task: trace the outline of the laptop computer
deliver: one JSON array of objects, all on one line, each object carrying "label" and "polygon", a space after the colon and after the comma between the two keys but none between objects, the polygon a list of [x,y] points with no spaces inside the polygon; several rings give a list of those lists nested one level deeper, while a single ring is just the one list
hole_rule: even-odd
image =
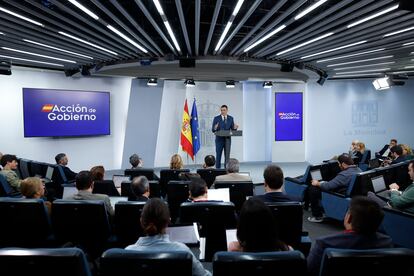
[{"label": "laptop computer", "polygon": [[323,181],[320,169],[316,169],[318,170],[314,170],[310,171],[310,172],[312,179],[312,180],[316,180],[320,182],[321,183],[323,183],[327,181]]},{"label": "laptop computer", "polygon": [[371,169],[380,167],[381,163],[380,165],[380,160],[378,159],[372,159],[370,160],[369,161],[369,168]]},{"label": "laptop computer", "polygon": [[382,175],[380,176],[372,177],[371,180],[373,189],[375,194],[380,197],[388,199],[390,198],[390,193],[386,186],[385,181],[383,176]]},{"label": "laptop computer", "polygon": [[116,203],[120,202],[121,201],[128,201],[128,197],[120,197],[116,196],[118,197],[109,197],[111,205],[115,210],[115,207]]},{"label": "laptop computer", "polygon": [[120,188],[122,183],[122,182],[127,181],[131,181],[130,176],[120,175],[113,175],[112,179],[116,188]]},{"label": "laptop computer", "polygon": [[64,187],[63,194],[62,198],[64,199],[68,199],[68,198],[72,199],[73,196],[78,193],[78,189],[77,191],[76,187]]}]

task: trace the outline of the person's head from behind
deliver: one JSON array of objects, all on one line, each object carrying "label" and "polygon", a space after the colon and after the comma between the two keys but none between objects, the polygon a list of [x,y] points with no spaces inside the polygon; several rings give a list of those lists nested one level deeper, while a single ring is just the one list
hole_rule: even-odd
[{"label": "person's head from behind", "polygon": [[403,151],[403,154],[401,155],[408,156],[406,155],[411,155],[413,154],[412,151],[411,147],[409,145],[405,144],[400,144],[399,147],[400,145]]},{"label": "person's head from behind", "polygon": [[105,170],[103,166],[101,165],[97,166],[95,166],[90,170],[92,181],[102,181],[104,180]]},{"label": "person's head from behind", "polygon": [[214,156],[212,155],[206,155],[204,159],[204,163],[203,167],[205,168],[212,167],[214,166],[216,161]]},{"label": "person's head from behind", "polygon": [[179,154],[175,154],[171,157],[170,164],[170,169],[182,169],[183,167],[183,161],[180,155]]},{"label": "person's head from behind", "polygon": [[396,158],[397,158],[403,154],[403,148],[401,146],[397,145],[394,146],[390,148],[390,152],[391,152],[393,157]]},{"label": "person's head from behind", "polygon": [[237,238],[244,252],[262,252],[279,250],[285,247],[283,243],[279,241],[277,227],[271,211],[260,199],[251,198],[244,202],[240,214],[237,229]]},{"label": "person's head from behind", "polygon": [[26,198],[32,199],[35,198],[41,198],[43,197],[45,192],[44,185],[40,178],[36,177],[28,177],[21,182],[21,187],[20,187],[22,195]]},{"label": "person's head from behind", "polygon": [[408,173],[412,181],[414,181],[414,161],[410,161],[408,168]]},{"label": "person's head from behind", "polygon": [[397,139],[391,139],[390,142],[389,146],[390,148],[397,145],[398,144]]},{"label": "person's head from behind", "polygon": [[238,173],[239,171],[239,162],[238,160],[234,158],[230,158],[227,164],[226,169],[227,173]]},{"label": "person's head from behind", "polygon": [[189,197],[193,200],[207,199],[207,189],[208,191],[207,185],[204,179],[197,177],[192,177],[189,186]]},{"label": "person's head from behind", "polygon": [[364,143],[362,142],[358,142],[357,145],[357,151],[361,152],[359,153],[364,153],[366,148]]},{"label": "person's head from behind", "polygon": [[60,153],[55,156],[55,158],[56,164],[66,166],[68,163],[68,159],[66,154],[64,153]]},{"label": "person's head from behind", "polygon": [[228,109],[227,105],[222,105],[220,108],[220,114],[223,116],[227,116]]},{"label": "person's head from behind", "polygon": [[133,181],[132,179],[131,185],[133,193],[137,196],[144,196],[149,197],[149,192],[150,194],[149,187],[149,182],[146,176],[139,176],[138,177],[134,177]]},{"label": "person's head from behind", "polygon": [[346,153],[342,154],[338,157],[338,159],[339,165],[342,171],[348,168],[349,166],[354,165],[354,163],[352,159],[349,154],[344,154]]},{"label": "person's head from behind", "polygon": [[367,197],[360,196],[356,196],[352,198],[349,209],[344,219],[344,223],[345,229],[354,231],[359,234],[366,235],[370,235],[375,233],[382,222],[384,214],[379,204],[375,202]]},{"label": "person's head from behind", "polygon": [[77,174],[75,179],[76,183],[76,186],[77,190],[84,190],[93,189],[93,182],[91,174],[89,171],[82,171]]},{"label": "person's head from behind", "polygon": [[1,161],[0,160],[1,165],[4,169],[13,170],[17,169],[18,162],[17,161],[17,157],[14,155],[6,154],[2,156]]},{"label": "person's head from behind", "polygon": [[129,161],[130,163],[133,168],[142,167],[142,159],[137,155],[139,154],[134,154],[130,156]]},{"label": "person's head from behind", "polygon": [[140,222],[142,227],[144,231],[148,236],[152,236],[161,234],[165,234],[165,230],[170,222],[170,215],[169,210],[167,204],[158,198],[153,198],[148,200],[143,209],[141,216]]},{"label": "person's head from behind", "polygon": [[266,191],[277,190],[281,189],[282,186],[284,182],[284,177],[282,169],[279,166],[275,165],[268,165],[265,169],[263,173],[265,189]]}]

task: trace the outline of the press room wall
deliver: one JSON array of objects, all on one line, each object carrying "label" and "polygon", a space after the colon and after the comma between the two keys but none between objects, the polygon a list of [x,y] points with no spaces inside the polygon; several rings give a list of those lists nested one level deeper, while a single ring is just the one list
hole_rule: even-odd
[{"label": "press room wall", "polygon": [[[20,70],[14,67],[11,76],[0,75],[0,127],[1,131],[0,140],[0,151],[4,153],[11,153],[24,158],[47,162],[54,162],[54,157],[57,153],[64,152],[69,156],[69,167],[76,171],[90,168],[95,165],[104,165],[107,170],[121,167],[122,152],[124,145],[124,137],[126,124],[127,108],[129,99],[131,78],[71,78],[65,77],[64,73],[45,72],[29,70]],[[111,135],[107,136],[74,138],[24,138],[23,125],[23,110],[22,87],[31,88],[40,88],[99,91],[107,91],[111,93]]]}]

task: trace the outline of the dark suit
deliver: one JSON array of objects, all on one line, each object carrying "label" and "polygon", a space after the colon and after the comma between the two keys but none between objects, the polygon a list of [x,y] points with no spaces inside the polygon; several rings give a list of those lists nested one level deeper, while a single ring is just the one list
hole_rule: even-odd
[{"label": "dark suit", "polygon": [[269,192],[262,195],[258,195],[253,197],[261,200],[264,202],[289,202],[300,201],[299,199],[293,196],[291,196],[281,192]]},{"label": "dark suit", "polygon": [[400,156],[392,161],[391,164],[391,165],[400,163],[401,162],[405,162],[407,160],[406,156],[400,155],[402,156]]},{"label": "dark suit", "polygon": [[[220,168],[221,166],[221,156],[224,148],[225,160],[225,167],[230,157],[231,141],[231,137],[222,137],[216,136],[215,140],[216,146],[216,168]],[[226,116],[226,120],[223,120],[222,115],[217,115],[219,116],[214,117],[213,121],[212,128],[213,133],[220,130],[234,130],[234,120],[232,116],[228,115]],[[215,127],[217,123],[218,125],[217,130]]]},{"label": "dark suit", "polygon": [[[376,158],[381,158],[385,152],[389,149],[389,145],[387,144],[377,153],[376,154]],[[391,151],[388,155],[389,158],[391,154]]]},{"label": "dark suit", "polygon": [[324,237],[316,239],[313,245],[307,258],[308,270],[310,273],[310,275],[318,275],[321,262],[324,251],[327,248],[354,249],[365,249],[388,248],[393,247],[392,241],[390,237],[380,233],[375,234],[366,236],[358,234],[354,232],[345,231],[345,232]]},{"label": "dark suit", "polygon": [[65,166],[61,165],[58,165],[62,167],[64,175],[65,175],[68,182],[71,182],[75,180],[77,173],[74,172],[69,168]]}]

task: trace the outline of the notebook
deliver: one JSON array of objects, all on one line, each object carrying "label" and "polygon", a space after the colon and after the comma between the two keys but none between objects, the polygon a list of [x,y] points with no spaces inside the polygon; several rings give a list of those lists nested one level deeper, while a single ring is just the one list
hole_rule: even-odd
[{"label": "notebook", "polygon": [[229,246],[231,242],[238,241],[237,236],[237,229],[227,229],[226,232],[227,249],[228,250],[229,250]]},{"label": "notebook", "polygon": [[194,224],[186,225],[172,225],[168,227],[167,226],[166,233],[168,234],[171,241],[180,242],[187,244],[197,244],[200,240],[197,223],[192,223]]},{"label": "notebook", "polygon": [[130,181],[130,176],[120,175],[113,175],[112,179],[116,188],[120,188],[121,186],[122,182],[126,181]]},{"label": "notebook", "polygon": [[207,195],[207,199],[209,200],[213,200],[226,202],[230,202],[230,195],[229,188],[222,188],[218,189],[209,189]]}]

